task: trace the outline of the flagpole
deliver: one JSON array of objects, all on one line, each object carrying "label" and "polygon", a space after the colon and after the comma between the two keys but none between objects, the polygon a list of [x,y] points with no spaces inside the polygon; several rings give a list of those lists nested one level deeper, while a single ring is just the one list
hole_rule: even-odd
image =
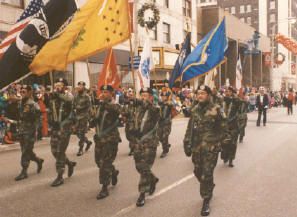
[{"label": "flagpole", "polygon": [[[55,100],[52,100],[53,109],[54,121],[57,121],[58,119],[58,117],[56,109]],[[49,74],[52,88],[52,92],[54,92],[54,86],[53,75],[53,71],[50,71]]]},{"label": "flagpole", "polygon": [[88,58],[86,60],[88,74],[89,80],[89,89],[91,89],[92,83],[91,75],[89,63]]}]

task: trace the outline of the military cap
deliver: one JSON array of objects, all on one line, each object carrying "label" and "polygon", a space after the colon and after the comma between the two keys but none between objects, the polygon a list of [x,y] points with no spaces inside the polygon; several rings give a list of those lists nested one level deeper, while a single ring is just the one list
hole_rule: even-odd
[{"label": "military cap", "polygon": [[100,88],[101,91],[106,90],[111,91],[109,92],[113,92],[113,87],[110,85],[102,85]]},{"label": "military cap", "polygon": [[31,91],[32,89],[33,88],[29,85],[23,85],[22,84],[21,89],[26,89],[27,91]]},{"label": "military cap", "polygon": [[81,85],[86,86],[86,83],[83,81],[79,81],[77,85]]},{"label": "military cap", "polygon": [[140,93],[140,94],[143,93],[148,93],[152,95],[153,95],[153,90],[150,88],[141,88]]},{"label": "military cap", "polygon": [[201,90],[207,92],[209,94],[213,93],[212,92],[211,89],[207,86],[203,84],[202,84],[200,85],[199,85],[196,92],[198,92],[198,90]]},{"label": "military cap", "polygon": [[166,92],[161,92],[161,96],[168,96],[168,93]]},{"label": "military cap", "polygon": [[63,78],[60,78],[56,80],[56,84],[58,82],[62,82],[64,85],[65,86],[69,85],[68,84],[67,80]]}]

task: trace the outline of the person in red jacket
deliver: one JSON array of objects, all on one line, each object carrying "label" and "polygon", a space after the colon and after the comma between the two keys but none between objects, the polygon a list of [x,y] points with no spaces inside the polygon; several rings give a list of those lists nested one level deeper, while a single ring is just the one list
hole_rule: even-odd
[{"label": "person in red jacket", "polygon": [[291,88],[288,95],[287,102],[287,107],[288,115],[293,114],[293,106],[294,100],[293,89]]}]

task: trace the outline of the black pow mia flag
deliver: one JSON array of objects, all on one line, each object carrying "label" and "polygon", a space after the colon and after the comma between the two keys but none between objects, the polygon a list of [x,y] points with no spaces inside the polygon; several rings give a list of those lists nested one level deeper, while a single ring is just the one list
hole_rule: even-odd
[{"label": "black pow mia flag", "polygon": [[17,37],[16,41],[11,44],[11,45],[3,56],[0,61],[0,90],[20,78],[28,74],[30,71],[28,67],[32,61],[35,56],[49,39],[53,36],[66,21],[77,9],[76,5],[75,0],[50,0],[35,16]]}]

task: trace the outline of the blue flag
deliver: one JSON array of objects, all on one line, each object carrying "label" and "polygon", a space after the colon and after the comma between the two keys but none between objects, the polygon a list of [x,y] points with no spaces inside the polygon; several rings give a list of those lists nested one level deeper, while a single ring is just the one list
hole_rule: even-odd
[{"label": "blue flag", "polygon": [[225,57],[228,46],[228,42],[226,37],[225,16],[198,44],[191,54],[187,57],[184,63],[179,72],[179,76],[181,77],[181,83],[183,84],[198,76],[202,75],[212,70],[225,61]]},{"label": "blue flag", "polygon": [[182,66],[184,62],[187,57],[191,52],[191,32],[188,32],[187,36],[186,37],[185,42],[184,42],[179,55],[177,59],[173,70],[171,74],[171,76],[169,80],[169,87],[171,90],[176,80],[179,76],[179,73]]}]

